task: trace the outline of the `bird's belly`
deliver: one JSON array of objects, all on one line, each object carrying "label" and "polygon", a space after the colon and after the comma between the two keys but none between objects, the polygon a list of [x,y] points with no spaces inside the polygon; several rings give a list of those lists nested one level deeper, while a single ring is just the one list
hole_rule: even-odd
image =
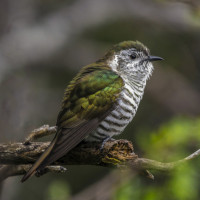
[{"label": "bird's belly", "polygon": [[135,115],[136,112],[140,101],[140,98],[136,97],[132,88],[128,86],[125,85],[116,104],[116,106],[114,110],[100,123],[96,130],[91,133],[87,138],[87,140],[92,141],[99,141],[104,139],[108,137],[112,137],[121,133],[132,120]]}]

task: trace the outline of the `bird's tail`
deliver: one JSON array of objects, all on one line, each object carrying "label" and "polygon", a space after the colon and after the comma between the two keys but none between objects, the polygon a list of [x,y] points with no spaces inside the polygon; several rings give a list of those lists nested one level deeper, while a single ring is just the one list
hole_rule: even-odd
[{"label": "bird's tail", "polygon": [[50,145],[47,149],[40,157],[35,163],[23,177],[21,180],[21,182],[23,182],[27,180],[29,178],[35,174],[38,169],[38,167],[39,169],[47,157],[51,152],[55,144],[56,138],[54,138],[54,139]]}]

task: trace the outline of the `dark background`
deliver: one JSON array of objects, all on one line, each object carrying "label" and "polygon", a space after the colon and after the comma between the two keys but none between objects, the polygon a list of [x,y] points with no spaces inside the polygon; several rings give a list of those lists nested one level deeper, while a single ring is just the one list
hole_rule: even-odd
[{"label": "dark background", "polygon": [[[200,1],[150,0],[72,0],[20,0],[16,1],[8,0],[0,0],[0,138],[1,142],[23,141],[30,131],[45,124],[54,125],[59,111],[64,90],[69,82],[81,67],[98,59],[114,44],[126,40],[139,40],[149,47],[153,55],[164,57],[164,61],[155,63],[155,70],[152,77],[148,82],[144,97],[141,103],[136,116],[133,121],[119,138],[126,138],[132,141],[135,147],[135,151],[141,156],[166,162],[180,159],[200,148],[200,29]],[[100,167],[82,166],[67,166],[68,170],[65,174],[48,174],[39,178],[33,178],[23,184],[19,183],[21,177],[9,178],[4,183],[1,196],[3,200],[34,199],[42,200],[83,199],[118,199],[122,200],[135,199],[144,199],[148,200],[155,199],[200,199],[200,190],[199,161],[193,162],[181,170],[168,174],[153,172],[156,178],[154,182],[132,172],[120,172]]]}]

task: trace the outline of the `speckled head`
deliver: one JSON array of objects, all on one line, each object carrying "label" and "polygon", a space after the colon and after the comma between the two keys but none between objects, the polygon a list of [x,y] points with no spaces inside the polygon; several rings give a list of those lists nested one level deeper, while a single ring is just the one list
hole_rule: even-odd
[{"label": "speckled head", "polygon": [[140,42],[138,41],[125,41],[120,43],[113,46],[107,53],[103,58],[103,59],[112,69],[123,77],[129,79],[137,81],[145,81],[149,78],[152,73],[153,69],[152,61],[161,60],[162,60],[162,58],[155,56],[151,56],[148,48]]},{"label": "speckled head", "polygon": [[150,52],[149,53],[149,49],[140,42],[138,41],[126,41],[122,42],[113,46],[114,47],[110,50],[114,52],[119,52],[123,50],[134,49],[135,49],[135,51],[141,52],[145,53],[143,54],[148,56]]}]

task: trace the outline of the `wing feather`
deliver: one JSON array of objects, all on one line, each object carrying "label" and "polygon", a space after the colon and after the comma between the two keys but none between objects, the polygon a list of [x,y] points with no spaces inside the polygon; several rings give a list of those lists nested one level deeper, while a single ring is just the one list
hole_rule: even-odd
[{"label": "wing feather", "polygon": [[119,96],[123,82],[120,76],[115,73],[108,68],[98,66],[98,64],[93,64],[93,67],[89,66],[84,68],[72,81],[66,90],[64,98],[61,112],[59,113],[57,121],[58,131],[56,135],[51,143],[49,147],[44,153],[32,167],[27,174],[23,177],[22,181],[24,181],[34,174],[37,170],[41,170],[48,165],[54,162],[58,159],[63,156],[82,141],[84,138],[97,128],[100,122],[114,109],[116,101]]}]

